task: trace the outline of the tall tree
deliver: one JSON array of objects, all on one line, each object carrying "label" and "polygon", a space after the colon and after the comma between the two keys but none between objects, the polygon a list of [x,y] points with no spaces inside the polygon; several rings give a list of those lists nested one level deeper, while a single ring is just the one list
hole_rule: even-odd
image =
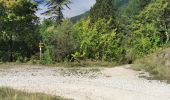
[{"label": "tall tree", "polygon": [[5,8],[2,2],[0,2],[0,16],[1,14],[0,19],[0,34],[2,32],[4,20],[3,19],[5,15]]},{"label": "tall tree", "polygon": [[114,19],[115,17],[115,12],[116,8],[115,4],[115,0],[96,0],[96,4],[94,5],[90,11],[91,22],[93,23],[97,21],[99,19],[105,19],[109,20],[110,18]]},{"label": "tall tree", "polygon": [[127,8],[124,10],[126,10],[126,14],[128,14],[128,16],[132,16],[136,14],[139,14],[141,10],[142,11],[151,1],[152,0],[130,0],[128,6],[127,4]]},{"label": "tall tree", "polygon": [[169,29],[170,25],[170,1],[169,0],[165,0],[165,2],[167,5],[164,11],[163,18],[162,17],[163,21],[164,29],[166,31],[164,31],[166,35],[166,43],[169,42],[170,38],[169,33],[170,31],[170,27]]},{"label": "tall tree", "polygon": [[58,24],[59,22],[59,24],[63,21],[64,17],[62,10],[64,9],[64,6],[70,9],[68,5],[70,2],[71,4],[70,0],[45,0],[46,4],[48,8],[47,11],[46,11],[42,14],[47,15],[51,16],[50,17],[50,19],[55,20]]},{"label": "tall tree", "polygon": [[38,34],[35,33],[36,27],[38,23],[38,18],[35,14],[35,13],[37,9],[37,5],[33,2],[30,0],[0,0],[0,4],[1,2],[4,6],[5,7],[3,11],[4,15],[3,18],[1,18],[3,22],[4,22],[2,26],[6,26],[1,30],[1,37],[6,45],[4,45],[5,51],[5,52],[8,51],[9,57],[10,62],[11,60],[12,62],[15,57],[17,60],[17,56],[25,57],[29,57],[34,52],[35,48],[36,45],[35,45],[37,38]]},{"label": "tall tree", "polygon": [[142,57],[155,51],[157,48],[166,43],[169,42],[169,36],[170,32],[169,25],[170,18],[169,15],[170,9],[170,5],[169,0],[153,0],[152,2],[148,4],[148,6],[143,9],[140,13],[140,14],[136,16],[132,23],[130,24],[128,28],[130,31],[126,36],[124,39],[126,41],[127,47],[126,45],[127,54],[133,55],[136,54],[135,56],[138,57]]},{"label": "tall tree", "polygon": [[[62,25],[55,26],[55,24],[52,24],[52,22],[48,20],[45,20],[42,24],[40,29],[44,44],[45,44],[45,49],[46,49],[44,53],[45,55],[49,55],[52,60],[55,61],[61,61],[65,59],[65,58],[69,58],[73,52],[77,49],[78,43],[76,38],[78,37],[77,32],[75,32],[72,24],[69,20],[65,20],[60,24]],[[42,59],[45,60],[47,60],[46,57]]]}]

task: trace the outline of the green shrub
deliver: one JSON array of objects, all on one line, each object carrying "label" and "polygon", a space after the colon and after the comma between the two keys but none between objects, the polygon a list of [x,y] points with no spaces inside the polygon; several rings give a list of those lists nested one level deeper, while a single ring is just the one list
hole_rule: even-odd
[{"label": "green shrub", "polygon": [[42,64],[48,64],[46,65],[52,64],[52,60],[49,50],[48,49],[43,53],[42,58],[40,62]]},{"label": "green shrub", "polygon": [[117,40],[117,34],[116,29],[113,29],[113,27],[112,23],[113,19],[111,17],[110,20],[102,19],[97,19],[99,20],[94,23],[93,22],[93,26],[91,26],[90,19],[89,17],[88,19],[84,20],[81,21],[74,26],[78,31],[80,36],[80,45],[79,56],[81,56],[85,57],[89,59],[97,60],[112,61],[117,62],[120,57],[121,53],[122,53],[122,49],[120,47],[120,42],[118,38]]},{"label": "green shrub", "polygon": [[40,57],[39,53],[37,53],[31,57],[28,63],[35,64],[39,64],[40,62]]},{"label": "green shrub", "polygon": [[46,47],[44,48],[47,49],[48,49],[44,54],[45,57],[42,59],[42,63],[51,63],[51,59],[56,62],[59,62],[64,61],[65,58],[67,58],[69,59],[72,53],[74,53],[77,49],[79,45],[78,33],[74,30],[74,28],[72,24],[69,20],[65,20],[59,25],[57,25],[52,23],[50,24],[45,21],[43,23],[40,30],[42,37],[44,43]]}]

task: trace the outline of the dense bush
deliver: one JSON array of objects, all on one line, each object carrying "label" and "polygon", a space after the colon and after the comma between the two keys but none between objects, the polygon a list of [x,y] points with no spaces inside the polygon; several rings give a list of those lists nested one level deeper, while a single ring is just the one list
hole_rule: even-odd
[{"label": "dense bush", "polygon": [[41,27],[41,31],[42,39],[44,43],[45,47],[45,50],[43,54],[43,62],[50,63],[52,61],[58,61],[56,62],[64,61],[64,59],[71,59],[71,54],[75,52],[78,48],[79,40],[77,33],[78,34],[74,29],[72,23],[68,20],[66,20],[60,25],[61,24],[57,25],[56,23],[48,22],[50,21],[45,21],[43,25]]},{"label": "dense bush", "polygon": [[120,47],[119,40],[117,37],[116,29],[114,29],[110,26],[112,26],[112,19],[108,20],[108,21],[105,19],[101,19],[94,23],[92,28],[91,26],[90,28],[90,18],[83,20],[75,25],[76,28],[79,33],[80,41],[80,48],[79,52],[81,55],[90,59],[98,60],[113,61],[117,61],[120,56],[122,51]]},{"label": "dense bush", "polygon": [[[142,3],[136,4],[139,6],[143,5],[143,7],[141,7],[138,10],[133,8],[134,6],[132,7],[133,9],[132,10],[130,6],[121,9],[121,13],[120,14],[123,13],[123,14],[124,15],[119,18],[116,19],[119,21],[119,26],[118,30],[119,38],[123,39],[122,40],[121,45],[122,43],[123,48],[125,48],[126,55],[126,59],[133,60],[144,57],[144,56],[154,52],[160,47],[164,44],[168,43],[169,41],[169,27],[168,29],[170,19],[167,16],[169,15],[170,9],[169,11],[170,6],[169,2],[166,0],[155,0],[151,1],[149,0],[147,1],[139,1]],[[127,13],[124,14],[127,10],[132,11],[137,10],[137,11],[138,13],[131,14],[134,15],[130,17],[129,18]],[[131,0],[128,5],[135,3],[135,2],[131,2],[135,0]],[[129,20],[124,20],[123,18],[127,18]],[[139,2],[138,0],[136,2]]]}]

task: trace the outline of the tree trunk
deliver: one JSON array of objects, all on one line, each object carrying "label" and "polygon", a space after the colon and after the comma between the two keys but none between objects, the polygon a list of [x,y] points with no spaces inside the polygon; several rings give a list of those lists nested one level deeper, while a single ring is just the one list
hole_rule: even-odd
[{"label": "tree trunk", "polygon": [[61,24],[63,17],[62,12],[62,8],[60,6],[58,9],[58,19],[57,17],[56,22],[59,22],[57,23]]}]

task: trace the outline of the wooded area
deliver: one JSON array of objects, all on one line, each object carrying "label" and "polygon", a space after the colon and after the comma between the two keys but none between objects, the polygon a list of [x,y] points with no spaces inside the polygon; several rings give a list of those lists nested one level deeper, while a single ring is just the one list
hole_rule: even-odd
[{"label": "wooded area", "polygon": [[[90,59],[94,61],[105,61],[114,62],[119,64],[123,64],[132,63],[137,59],[141,58],[154,52],[168,44],[169,44],[170,24],[170,0],[96,0],[96,3],[85,16],[79,20],[78,16],[72,23],[72,19],[65,19],[62,10],[65,8],[72,9],[69,8],[70,0],[34,0],[36,1],[28,0],[0,0],[0,62],[6,62],[8,61],[13,62],[17,61],[22,62],[35,61],[39,61],[39,51],[38,44],[41,40],[44,44],[43,53],[41,63],[44,64],[50,64],[58,62],[69,61],[74,61],[79,60]],[[46,5],[49,9],[42,14],[50,16],[50,18],[46,19],[42,22],[38,21],[41,20],[34,14],[38,9],[38,5],[42,3],[46,3]]]}]

